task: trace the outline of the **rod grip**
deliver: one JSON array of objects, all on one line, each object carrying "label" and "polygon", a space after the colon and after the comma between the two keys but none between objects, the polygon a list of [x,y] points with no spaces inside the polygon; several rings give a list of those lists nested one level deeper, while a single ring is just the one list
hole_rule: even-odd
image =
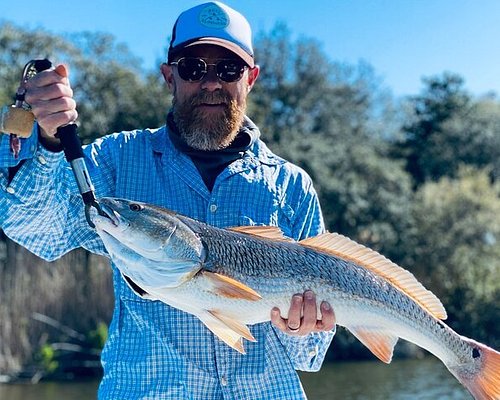
[{"label": "rod grip", "polygon": [[60,140],[66,157],[67,161],[70,162],[76,159],[84,157],[81,142],[77,134],[77,125],[73,123],[62,127],[59,127],[55,136]]}]

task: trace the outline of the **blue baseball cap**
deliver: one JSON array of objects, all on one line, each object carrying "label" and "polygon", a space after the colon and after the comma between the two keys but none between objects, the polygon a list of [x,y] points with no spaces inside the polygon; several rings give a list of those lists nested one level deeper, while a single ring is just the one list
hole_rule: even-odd
[{"label": "blue baseball cap", "polygon": [[254,55],[252,43],[252,34],[250,25],[244,16],[235,10],[220,2],[207,2],[189,9],[180,14],[174,25],[170,44],[168,52],[168,62],[173,61],[175,56],[186,47],[203,44],[211,44],[223,47],[233,52],[251,67],[254,67]]}]

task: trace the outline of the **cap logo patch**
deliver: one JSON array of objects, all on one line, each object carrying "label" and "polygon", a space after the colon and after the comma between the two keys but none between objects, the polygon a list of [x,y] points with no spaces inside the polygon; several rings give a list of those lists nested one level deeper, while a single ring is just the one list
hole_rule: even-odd
[{"label": "cap logo patch", "polygon": [[201,24],[209,28],[222,29],[229,25],[229,17],[224,10],[219,7],[215,5],[210,5],[201,10],[199,16],[199,20]]}]

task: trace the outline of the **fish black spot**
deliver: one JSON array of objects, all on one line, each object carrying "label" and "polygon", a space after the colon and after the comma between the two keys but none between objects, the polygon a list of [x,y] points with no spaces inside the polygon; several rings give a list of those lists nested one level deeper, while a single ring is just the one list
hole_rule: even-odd
[{"label": "fish black spot", "polygon": [[478,349],[476,348],[475,347],[472,351],[472,357],[475,359],[480,357],[481,355]]}]

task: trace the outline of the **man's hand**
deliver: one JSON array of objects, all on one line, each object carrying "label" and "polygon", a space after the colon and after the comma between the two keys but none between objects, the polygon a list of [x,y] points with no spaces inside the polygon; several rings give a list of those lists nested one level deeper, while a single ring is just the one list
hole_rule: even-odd
[{"label": "man's hand", "polygon": [[41,129],[40,133],[46,140],[58,141],[54,136],[58,128],[75,121],[78,115],[76,109],[76,104],[73,98],[73,92],[69,84],[67,68],[63,65],[58,65],[55,69],[43,71],[37,74],[26,83],[26,95],[25,100],[30,105],[39,125]]},{"label": "man's hand", "polygon": [[335,327],[336,321],[334,312],[331,306],[325,300],[321,303],[320,308],[322,319],[318,321],[316,297],[312,291],[308,290],[301,294],[295,294],[292,298],[291,304],[288,315],[288,319],[282,318],[279,308],[276,307],[271,310],[271,322],[282,331],[288,334],[296,336],[304,336],[313,332],[330,331]]}]

